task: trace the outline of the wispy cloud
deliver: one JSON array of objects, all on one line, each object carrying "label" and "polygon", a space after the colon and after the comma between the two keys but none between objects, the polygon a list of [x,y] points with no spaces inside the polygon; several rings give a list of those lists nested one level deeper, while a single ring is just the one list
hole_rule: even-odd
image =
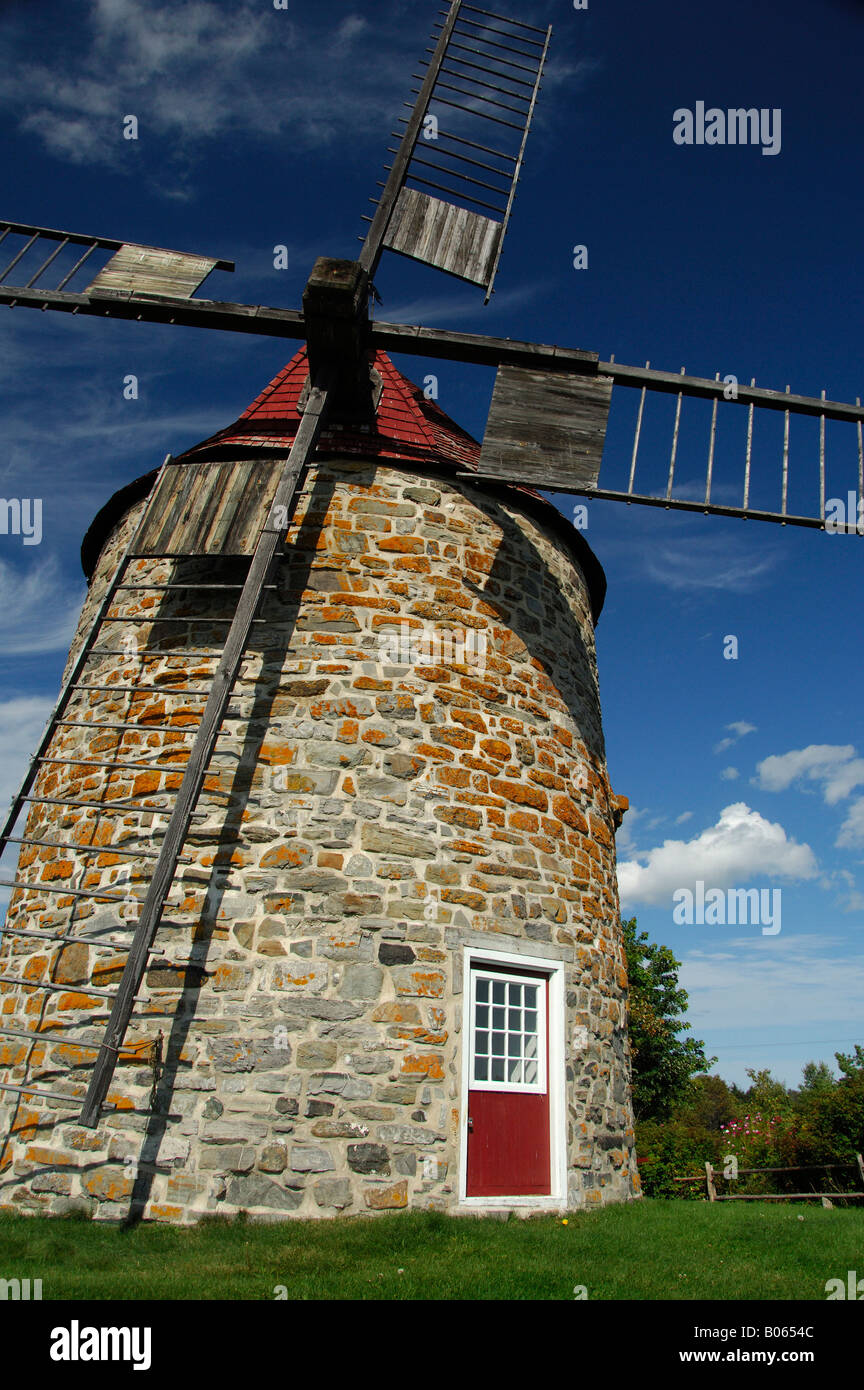
[{"label": "wispy cloud", "polygon": [[776,569],[778,557],[765,549],[756,551],[743,541],[735,542],[726,537],[700,535],[677,538],[674,542],[654,547],[643,556],[645,570],[650,578],[663,586],[677,591],[712,590],[734,593],[751,592]]},{"label": "wispy cloud", "polygon": [[[375,27],[362,16],[349,12],[330,33],[317,24],[299,25],[288,11],[248,0],[229,6],[205,0],[152,0],[143,7],[138,0],[89,0],[85,23],[39,29],[41,44],[35,51],[32,32],[23,23],[8,23],[0,33],[0,105],[13,112],[22,130],[37,137],[49,153],[72,164],[109,166],[136,175],[158,141],[162,178],[153,182],[166,197],[182,195],[191,151],[203,142],[250,136],[276,144],[314,148],[357,133],[358,112],[384,127],[412,61],[410,25],[402,53],[397,29],[394,41],[382,47]],[[123,139],[123,118],[129,114],[138,117],[138,142]]]},{"label": "wispy cloud", "polygon": [[836,1025],[839,1019],[859,1019],[864,1013],[864,959],[841,938],[812,934],[798,934],[786,937],[748,937],[724,941],[722,949],[700,949],[686,952],[679,980],[690,997],[690,1016],[694,1026],[737,1029],[758,1026],[786,1025],[793,1018],[803,1027],[815,1023]]},{"label": "wispy cloud", "polygon": [[69,648],[84,596],[84,582],[70,585],[68,577],[62,574],[56,556],[50,553],[19,567],[0,560],[0,648],[7,656],[43,654]]},{"label": "wispy cloud", "polygon": [[757,731],[757,727],[744,721],[736,721],[725,726],[729,736],[723,739],[714,746],[714,753],[718,754],[733,746],[748,734]]}]

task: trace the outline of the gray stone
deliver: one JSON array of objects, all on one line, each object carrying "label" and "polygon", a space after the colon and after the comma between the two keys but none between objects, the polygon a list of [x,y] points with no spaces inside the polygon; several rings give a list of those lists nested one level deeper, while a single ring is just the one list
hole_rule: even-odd
[{"label": "gray stone", "polygon": [[239,1038],[214,1038],[209,1041],[209,1050],[215,1065],[219,1070],[229,1073],[273,1069],[287,1066],[291,1060],[291,1047],[286,1041],[284,1046],[277,1047],[273,1041],[243,1039]]},{"label": "gray stone", "polygon": [[350,963],[345,968],[340,993],[349,998],[370,1001],[378,1000],[383,982],[383,972],[378,966],[362,963]]},{"label": "gray stone", "polygon": [[379,1137],[386,1143],[397,1143],[416,1145],[426,1145],[444,1140],[445,1136],[428,1129],[412,1125],[386,1124],[379,1128]]},{"label": "gray stone", "polygon": [[283,1172],[287,1165],[287,1148],[281,1144],[269,1144],[263,1149],[257,1165],[260,1171],[277,1174]]},{"label": "gray stone", "polygon": [[261,1175],[252,1174],[248,1176],[236,1178],[230,1183],[227,1193],[227,1201],[238,1208],[265,1207],[280,1210],[296,1210],[302,1202],[302,1193],[289,1190]]},{"label": "gray stone", "polygon": [[363,849],[375,853],[380,853],[411,858],[433,859],[437,853],[437,838],[431,835],[423,838],[408,834],[388,825],[372,825],[367,822],[362,825],[361,840]]},{"label": "gray stone", "polygon": [[313,1193],[316,1203],[322,1207],[333,1207],[341,1210],[352,1204],[352,1196],[350,1184],[346,1179],[325,1179],[314,1184]]},{"label": "gray stone", "polygon": [[356,1172],[369,1174],[374,1173],[386,1175],[390,1173],[389,1153],[386,1147],[380,1144],[370,1143],[348,1144],[347,1156],[348,1166]]},{"label": "gray stone", "polygon": [[338,1055],[338,1047],[336,1043],[315,1040],[299,1044],[297,1051],[296,1063],[298,1067],[308,1069],[321,1069],[332,1065],[336,1062]]},{"label": "gray stone", "polygon": [[312,1128],[312,1133],[315,1137],[328,1139],[337,1138],[347,1138],[360,1139],[369,1134],[368,1126],[354,1124],[350,1122],[340,1120],[320,1119]]},{"label": "gray stone", "polygon": [[203,1171],[246,1173],[253,1168],[255,1160],[255,1150],[249,1146],[216,1146],[202,1150],[198,1162],[198,1170]]},{"label": "gray stone", "polygon": [[386,966],[412,964],[416,959],[416,954],[410,946],[383,941],[379,944],[378,959],[381,964]]},{"label": "gray stone", "polygon": [[318,1147],[295,1145],[291,1151],[291,1167],[294,1172],[321,1172],[335,1169],[335,1162],[332,1156],[327,1150]]}]

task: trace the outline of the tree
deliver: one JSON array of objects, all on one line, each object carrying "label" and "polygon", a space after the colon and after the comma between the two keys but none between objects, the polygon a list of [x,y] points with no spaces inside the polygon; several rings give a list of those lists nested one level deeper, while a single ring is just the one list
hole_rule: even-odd
[{"label": "tree", "polygon": [[746,1073],[752,1084],[744,1096],[751,1111],[756,1107],[768,1118],[790,1108],[791,1096],[784,1084],[772,1075],[770,1069],[760,1069],[746,1068]]},{"label": "tree", "polygon": [[703,1042],[681,1036],[691,1028],[682,1017],[687,1011],[688,995],[678,984],[679,962],[669,948],[650,942],[647,933],[638,933],[635,917],[621,923],[629,976],[629,1034],[633,1074],[632,1078],[634,1113],[638,1120],[665,1118],[690,1095],[695,1074],[708,1072],[717,1058],[706,1058]]},{"label": "tree", "polygon": [[721,1127],[736,1116],[738,1107],[736,1096],[724,1080],[717,1075],[698,1075],[692,1078],[691,1092],[681,1113],[681,1119],[694,1126],[706,1130],[719,1133]]},{"label": "tree", "polygon": [[833,1090],[836,1080],[830,1066],[824,1062],[809,1061],[803,1068],[800,1095],[814,1095],[825,1094]]}]

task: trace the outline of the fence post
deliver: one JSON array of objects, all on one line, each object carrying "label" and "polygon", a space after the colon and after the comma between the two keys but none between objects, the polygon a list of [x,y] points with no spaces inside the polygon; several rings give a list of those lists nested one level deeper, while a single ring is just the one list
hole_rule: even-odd
[{"label": "fence post", "polygon": [[717,1200],[717,1196],[714,1181],[714,1171],[710,1162],[706,1160],[705,1164],[707,1192],[710,1201],[713,1202]]}]

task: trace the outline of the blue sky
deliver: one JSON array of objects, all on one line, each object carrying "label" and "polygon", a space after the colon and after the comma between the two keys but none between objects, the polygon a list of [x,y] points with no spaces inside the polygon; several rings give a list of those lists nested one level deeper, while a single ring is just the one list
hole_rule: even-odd
[{"label": "blue sky", "polygon": [[[627,362],[738,380],[848,401],[860,394],[864,207],[860,189],[862,3],[736,0],[714,7],[670,3],[527,0],[517,17],[554,28],[552,54],[492,305],[484,309],[481,292],[392,256],[378,273],[382,318],[582,347]],[[618,839],[624,911],[681,957],[693,1024],[726,1079],[744,1081],[744,1067],[767,1067],[794,1085],[803,1063],[863,1041],[864,737],[861,712],[861,540],[757,523],[592,502],[586,534],[610,581],[597,641],[609,767],[613,784],[633,805]],[[5,217],[235,259],[235,275],[212,275],[205,295],[296,307],[316,255],[352,255],[418,55],[425,46],[436,6],[413,0],[294,0],[284,12],[265,0],[44,0],[0,5],[0,119]],[[293,345],[187,329],[82,320],[20,309],[0,312],[0,496],[43,498],[43,543],[0,535],[0,796],[11,795],[53,699],[84,588],[77,548],[91,518],[113,490],[233,420],[293,353]],[[782,111],[781,152],[768,157],[757,147],[676,145],[672,114],[697,104]],[[671,894],[700,880],[717,887],[782,890],[782,930],[770,936],[756,926],[678,925]],[[479,437],[493,384],[486,370],[396,358],[413,380],[437,373],[442,407]],[[812,497],[815,432],[793,425],[793,486]],[[685,489],[704,475],[705,441],[697,426],[683,437],[678,474]],[[779,477],[777,437],[756,451],[766,488]],[[645,461],[659,461],[669,422],[646,436]],[[736,479],[720,453],[718,493],[735,501]],[[626,428],[610,435],[610,467],[625,458]],[[123,140],[123,116],[138,116],[139,140]],[[829,494],[846,490],[848,469],[829,476]],[[588,269],[572,268],[575,244],[588,246]],[[288,269],[274,269],[273,246],[288,246]],[[126,375],[138,376],[139,399],[123,399]],[[738,638],[738,660],[723,659],[726,637]]]}]

